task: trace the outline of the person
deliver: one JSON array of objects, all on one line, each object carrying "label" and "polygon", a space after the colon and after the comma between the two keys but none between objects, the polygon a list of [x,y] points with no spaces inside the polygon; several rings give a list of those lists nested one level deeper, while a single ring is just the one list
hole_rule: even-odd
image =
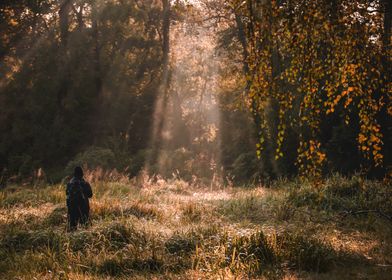
[{"label": "person", "polygon": [[71,231],[76,230],[78,224],[85,225],[89,222],[89,213],[90,209],[89,204],[89,199],[93,195],[91,185],[83,179],[84,174],[82,168],[78,165],[74,170],[74,176],[67,185],[66,190],[66,201],[68,212],[68,229]]}]

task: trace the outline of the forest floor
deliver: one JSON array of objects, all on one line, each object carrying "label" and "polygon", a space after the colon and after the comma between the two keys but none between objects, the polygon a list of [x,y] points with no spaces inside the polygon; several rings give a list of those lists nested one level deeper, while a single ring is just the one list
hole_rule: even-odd
[{"label": "forest floor", "polygon": [[278,181],[268,188],[258,187],[239,187],[213,188],[192,186],[181,180],[159,180],[153,183],[148,180],[141,182],[126,181],[110,182],[99,181],[92,184],[94,193],[91,203],[92,226],[70,233],[66,232],[66,214],[64,185],[22,186],[10,186],[0,191],[0,279],[339,279],[391,279],[392,271],[392,188],[388,183],[366,181],[356,177],[346,179],[335,175],[317,187],[309,183],[297,181]]}]

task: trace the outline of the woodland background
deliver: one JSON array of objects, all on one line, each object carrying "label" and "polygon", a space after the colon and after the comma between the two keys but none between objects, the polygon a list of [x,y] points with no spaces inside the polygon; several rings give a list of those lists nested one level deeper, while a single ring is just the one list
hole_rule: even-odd
[{"label": "woodland background", "polygon": [[1,105],[0,126],[0,166],[3,182],[9,179],[33,178],[41,167],[50,181],[57,181],[70,172],[72,165],[85,163],[91,168],[99,166],[134,176],[142,169],[168,177],[175,173],[189,181],[194,176],[211,180],[214,174],[242,183],[261,179],[266,180],[303,174],[323,176],[336,172],[347,175],[357,172],[378,178],[386,177],[391,165],[391,2],[386,0],[280,1],[165,1],[151,0],[87,1],[77,0],[13,1],[3,0],[0,4],[0,74]]}]

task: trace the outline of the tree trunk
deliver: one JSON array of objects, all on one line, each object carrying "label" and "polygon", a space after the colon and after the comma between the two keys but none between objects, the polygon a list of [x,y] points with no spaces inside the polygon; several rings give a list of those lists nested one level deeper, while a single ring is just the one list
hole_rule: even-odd
[{"label": "tree trunk", "polygon": [[78,30],[80,31],[84,28],[83,13],[84,8],[84,4],[80,4],[78,8],[80,9],[78,9],[73,5],[72,7],[76,17],[78,25]]},{"label": "tree trunk", "polygon": [[69,15],[72,5],[72,0],[64,0],[60,5],[59,13],[60,29],[60,34],[61,42],[62,46],[66,46],[68,42],[69,26]]},{"label": "tree trunk", "polygon": [[68,90],[68,84],[70,77],[69,71],[67,50],[68,46],[69,26],[69,16],[72,6],[72,0],[64,0],[60,5],[59,11],[60,37],[61,42],[60,55],[60,59],[62,70],[60,88],[57,95],[57,103],[59,110],[60,115],[64,115],[63,101],[67,94]]},{"label": "tree trunk", "polygon": [[164,126],[165,122],[165,116],[167,109],[168,98],[168,94],[170,83],[170,67],[169,63],[170,45],[170,21],[171,17],[170,12],[170,0],[162,0],[162,67],[162,71],[161,86],[159,87],[155,102],[155,107],[153,128],[152,135],[152,153],[148,163],[150,167],[155,164],[158,158],[158,154],[162,146],[162,133]]},{"label": "tree trunk", "polygon": [[245,94],[247,95],[249,91],[250,87],[250,79],[249,81],[250,70],[249,66],[248,61],[249,56],[246,36],[244,23],[243,23],[240,15],[235,10],[235,13],[234,11],[237,28],[237,36],[242,48],[243,69],[245,75],[247,79],[246,80]]},{"label": "tree trunk", "polygon": [[163,17],[162,28],[163,40],[162,44],[163,60],[163,73],[165,76],[165,71],[167,75],[169,65],[169,61],[170,43],[170,4],[169,0],[162,0],[163,6]]},{"label": "tree trunk", "polygon": [[382,4],[384,12],[383,29],[382,39],[383,53],[383,60],[385,75],[388,81],[386,82],[390,81],[391,77],[390,78],[391,70],[390,68],[391,66],[389,54],[391,50],[391,35],[392,13],[392,1],[390,0],[382,0]]},{"label": "tree trunk", "polygon": [[388,0],[383,0],[384,17],[383,26],[384,30],[382,38],[383,45],[384,49],[389,49],[391,44],[391,28],[392,20],[391,22],[392,16],[392,1]]},{"label": "tree trunk", "polygon": [[96,4],[93,4],[92,11],[92,35],[94,43],[93,58],[94,72],[95,72],[94,76],[95,76],[94,80],[96,89],[96,96],[99,97],[102,89],[102,84],[103,84],[101,75],[100,54],[99,38],[98,25],[98,17],[96,8]]}]

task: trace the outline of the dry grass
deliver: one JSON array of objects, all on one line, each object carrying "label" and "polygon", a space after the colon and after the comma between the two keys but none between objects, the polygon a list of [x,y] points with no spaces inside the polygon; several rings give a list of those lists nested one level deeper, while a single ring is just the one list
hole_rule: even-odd
[{"label": "dry grass", "polygon": [[340,216],[342,209],[353,210],[378,207],[389,215],[390,186],[380,183],[341,178],[332,178],[316,190],[309,183],[289,182],[279,182],[270,189],[260,188],[198,188],[179,180],[153,180],[147,176],[131,181],[123,178],[114,182],[94,180],[93,187],[95,195],[91,202],[92,226],[70,233],[65,232],[66,214],[64,189],[62,185],[38,187],[10,187],[0,192],[0,279],[219,279],[388,279],[392,272],[392,223],[374,213]]}]

